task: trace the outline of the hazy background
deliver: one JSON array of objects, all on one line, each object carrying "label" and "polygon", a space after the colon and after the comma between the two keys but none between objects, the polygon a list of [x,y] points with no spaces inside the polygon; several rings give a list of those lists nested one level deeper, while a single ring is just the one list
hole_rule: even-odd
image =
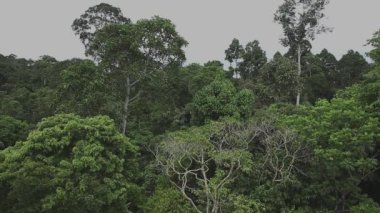
[{"label": "hazy background", "polygon": [[[203,63],[213,59],[224,61],[224,51],[228,46],[233,38],[238,38],[244,45],[248,42],[256,39],[260,41],[262,47],[270,58],[276,51],[285,52],[284,48],[279,43],[279,38],[283,35],[279,24],[273,22],[273,15],[277,8],[283,1],[279,0],[167,0],[105,0],[101,1],[95,0],[0,0],[0,54],[6,55],[14,54],[20,57],[35,59],[42,55],[50,55],[60,60],[76,57],[84,58],[84,48],[71,29],[71,25],[74,19],[80,16],[88,7],[93,6],[101,2],[105,2],[121,8],[125,16],[135,21],[142,18],[149,18],[156,15],[170,19],[177,27],[178,32],[190,43],[186,49],[187,63],[195,62]],[[351,48],[364,54],[370,48],[363,46],[373,33],[380,28],[380,0],[331,0],[325,11],[327,18],[324,22],[327,26],[335,28],[332,33],[317,36],[317,38],[313,43],[313,53],[319,52],[322,48],[326,48],[338,57],[345,53]]]}]

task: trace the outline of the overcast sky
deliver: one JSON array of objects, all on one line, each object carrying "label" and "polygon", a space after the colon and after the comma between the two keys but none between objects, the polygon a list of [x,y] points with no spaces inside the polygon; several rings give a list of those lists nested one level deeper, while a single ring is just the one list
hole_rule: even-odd
[{"label": "overcast sky", "polygon": [[[238,38],[243,44],[253,40],[258,40],[270,59],[276,51],[285,52],[284,48],[279,43],[279,38],[283,35],[279,24],[273,22],[273,15],[282,0],[105,0],[101,1],[95,0],[0,0],[0,54],[6,55],[14,54],[20,57],[35,59],[42,55],[50,55],[60,60],[76,57],[84,58],[84,50],[83,46],[71,30],[71,25],[74,19],[80,16],[88,7],[104,2],[121,8],[125,16],[135,21],[142,18],[149,18],[156,15],[170,19],[176,25],[178,32],[190,43],[186,49],[187,63],[195,62],[202,63],[212,60],[224,60],[224,51],[228,46],[233,38]],[[338,57],[345,53],[351,48],[364,54],[370,48],[363,46],[376,30],[380,29],[380,0],[331,0],[325,11],[327,18],[324,22],[327,26],[335,28],[332,33],[321,35],[312,43],[314,53],[326,48]]]}]

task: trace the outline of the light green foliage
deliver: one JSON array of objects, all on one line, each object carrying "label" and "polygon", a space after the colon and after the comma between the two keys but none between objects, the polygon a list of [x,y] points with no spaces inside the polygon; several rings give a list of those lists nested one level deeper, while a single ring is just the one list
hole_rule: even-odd
[{"label": "light green foliage", "polygon": [[379,137],[380,133],[379,128],[379,120],[373,117],[368,113],[352,98],[335,98],[330,102],[324,100],[318,101],[314,107],[304,108],[305,114],[285,116],[283,120],[284,125],[293,128],[298,132],[300,140],[309,147],[312,155],[309,168],[304,171],[308,179],[308,185],[303,187],[304,198],[311,203],[315,203],[314,209],[319,205],[331,209],[337,208],[342,210],[347,209],[356,201],[360,198],[360,189],[359,185],[376,169],[378,163],[376,159],[372,157],[375,146],[375,139]]},{"label": "light green foliage", "polygon": [[17,141],[23,140],[26,138],[28,131],[28,124],[24,122],[20,121],[9,116],[0,115],[0,150],[14,145]]},{"label": "light green foliage", "polygon": [[221,117],[226,116],[233,116],[237,111],[236,105],[234,103],[234,98],[236,93],[236,89],[230,81],[226,80],[215,80],[210,84],[206,86],[196,94],[193,101],[194,107],[197,113],[199,113],[201,119],[208,118],[213,120],[217,120]]},{"label": "light green foliage", "polygon": [[249,118],[252,113],[253,109],[253,105],[254,99],[253,94],[249,89],[244,89],[238,92],[230,81],[225,79],[216,79],[204,88],[197,92],[193,100],[192,106],[196,113],[194,119],[202,122],[206,119],[217,120],[223,117],[232,117],[245,119]]},{"label": "light green foliage", "polygon": [[43,120],[37,125],[37,129],[31,132],[26,141],[21,142],[0,152],[1,165],[0,170],[0,180],[2,184],[9,187],[6,199],[2,201],[2,206],[12,205],[6,211],[15,212],[82,212],[86,211],[97,212],[103,212],[126,211],[128,204],[133,198],[132,194],[138,189],[127,177],[132,175],[127,173],[133,169],[133,159],[137,148],[124,136],[117,131],[112,120],[104,116],[99,116],[91,118],[83,118],[70,114],[61,114]]},{"label": "light green foliage", "polygon": [[145,203],[146,212],[157,213],[176,213],[189,212],[187,213],[195,212],[190,205],[187,200],[185,200],[179,191],[173,188],[158,188],[152,196],[148,199],[146,205]]},{"label": "light green foliage", "polygon": [[253,111],[254,97],[254,95],[252,91],[247,89],[243,89],[236,94],[235,99],[235,103],[241,118],[244,119],[248,119],[251,115]]},{"label": "light green foliage", "polygon": [[230,201],[232,204],[232,211],[230,212],[237,213],[258,213],[265,212],[265,208],[263,204],[259,201],[251,197],[249,197],[242,195],[231,195],[230,198],[231,199]]}]

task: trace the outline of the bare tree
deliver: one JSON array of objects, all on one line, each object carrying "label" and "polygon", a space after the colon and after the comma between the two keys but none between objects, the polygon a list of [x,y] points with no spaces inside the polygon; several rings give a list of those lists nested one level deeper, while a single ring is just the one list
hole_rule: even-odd
[{"label": "bare tree", "polygon": [[193,128],[171,134],[158,146],[152,151],[163,173],[169,177],[170,181],[182,194],[191,204],[197,212],[215,213],[220,212],[224,201],[228,200],[228,190],[227,185],[231,183],[241,174],[245,172],[249,172],[253,166],[252,155],[249,150],[252,143],[258,143],[253,147],[261,147],[259,151],[264,153],[261,167],[271,172],[273,181],[282,181],[290,177],[292,173],[296,171],[296,162],[300,161],[302,149],[295,141],[295,134],[288,130],[278,130],[270,126],[274,123],[266,122],[240,124],[242,123],[230,123],[224,124],[218,123],[214,123],[209,126]]}]

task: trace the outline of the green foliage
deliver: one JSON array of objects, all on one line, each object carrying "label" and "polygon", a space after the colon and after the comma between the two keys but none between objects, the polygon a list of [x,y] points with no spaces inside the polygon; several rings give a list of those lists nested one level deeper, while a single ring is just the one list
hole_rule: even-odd
[{"label": "green foliage", "polygon": [[375,110],[376,110],[380,109],[380,67],[376,67],[376,68],[372,70],[367,74],[365,75],[363,83],[360,85],[359,100],[363,102],[364,105],[368,105],[374,109]]},{"label": "green foliage", "polygon": [[223,79],[225,78],[227,74],[223,69],[222,67],[218,66],[202,66],[198,64],[191,64],[185,67],[184,67],[182,71],[182,75],[186,76],[187,81],[187,85],[189,93],[193,96],[200,90],[211,83],[212,82],[216,79]]},{"label": "green foliage", "polygon": [[226,54],[225,60],[226,60],[231,63],[234,62],[235,62],[237,66],[237,60],[240,59],[244,51],[243,47],[240,43],[238,39],[234,38],[229,46],[230,47],[226,50],[225,51],[225,56]]},{"label": "green foliage", "polygon": [[380,30],[379,30],[373,34],[372,38],[368,40],[368,44],[374,47],[374,49],[369,52],[368,55],[369,57],[379,65],[380,63]]},{"label": "green foliage", "polygon": [[112,113],[107,108],[107,103],[112,96],[108,95],[105,83],[106,80],[103,71],[90,61],[84,61],[81,63],[70,67],[62,72],[62,83],[59,89],[59,95],[60,110],[67,113],[74,113],[83,116],[92,116],[100,114],[105,114],[109,115]]},{"label": "green foliage", "polygon": [[108,91],[110,91],[116,99],[115,104],[119,110],[116,120],[120,122],[124,135],[128,132],[128,125],[132,119],[130,113],[132,105],[138,101],[142,93],[144,85],[141,84],[153,79],[157,73],[181,65],[185,59],[185,55],[182,48],[187,45],[187,41],[177,33],[175,26],[170,20],[155,16],[150,19],[143,19],[139,20],[135,23],[131,23],[129,19],[124,17],[119,8],[115,8],[107,4],[100,4],[90,8],[79,18],[75,20],[73,24],[73,29],[80,37],[85,46],[87,55],[98,61],[101,67],[106,71]]},{"label": "green foliage", "polygon": [[376,212],[380,212],[380,205],[372,200],[370,199],[365,199],[365,200],[356,205],[351,208],[351,212],[354,213],[359,213]]},{"label": "green foliage", "polygon": [[244,119],[248,119],[253,111],[254,94],[248,89],[244,89],[238,92],[230,81],[225,79],[216,79],[208,85],[196,93],[193,100],[192,106],[194,110],[195,116],[193,117],[194,121],[203,122],[208,119],[217,120],[223,117],[232,117]]},{"label": "green foliage", "polygon": [[[339,61],[326,49],[315,55],[311,54],[311,42],[317,34],[328,31],[321,23],[328,0],[284,0],[275,14],[275,21],[282,25],[284,36],[280,42],[290,49],[283,57],[278,51],[269,62],[257,39],[244,45],[234,38],[225,53],[230,66],[227,72],[220,61],[182,66],[186,58],[183,48],[188,44],[170,20],[156,16],[134,22],[124,16],[119,8],[103,3],[91,7],[73,22],[72,28],[84,45],[86,54],[93,60],[72,59],[61,61],[45,54],[37,60],[25,60],[14,55],[0,56],[0,212],[257,212],[380,212],[380,173],[378,169],[380,132],[380,30],[367,43],[375,48],[368,53],[374,63],[369,65],[365,58],[356,51],[350,50]],[[297,96],[302,98],[303,106],[293,106]],[[295,60],[297,55],[300,59],[298,68]],[[62,112],[75,114],[56,114]]]},{"label": "green foliage", "polygon": [[255,79],[258,75],[260,70],[267,62],[267,58],[264,51],[261,49],[259,41],[255,40],[256,41],[248,42],[246,45],[244,51],[242,55],[242,62],[240,63],[238,68],[240,76],[244,79]]},{"label": "green foliage", "polygon": [[234,100],[236,92],[235,88],[231,82],[227,80],[216,80],[211,83],[198,92],[196,94],[193,101],[193,106],[195,110],[199,115],[201,120],[206,119],[218,120],[220,117],[227,116],[233,116],[237,111],[236,105],[234,104]]},{"label": "green foliage", "polygon": [[213,123],[199,127],[193,127],[185,130],[169,133],[155,149],[154,154],[162,172],[170,178],[170,182],[179,190],[184,198],[188,201],[197,212],[208,212],[210,211],[219,212],[227,205],[226,201],[231,197],[229,186],[234,183],[235,178],[240,174],[249,172],[252,167],[251,155],[247,150],[250,132],[244,131],[245,130],[239,123],[233,122],[227,123]]},{"label": "green foliage", "polygon": [[378,138],[380,133],[379,128],[379,120],[373,117],[368,113],[352,98],[348,99],[336,98],[329,102],[324,100],[318,101],[314,107],[304,108],[306,114],[298,115],[285,116],[283,120],[285,125],[295,129],[298,133],[301,141],[307,145],[311,151],[311,156],[309,165],[305,173],[308,177],[303,184],[308,183],[303,189],[304,197],[314,209],[320,206],[330,209],[338,208],[343,210],[348,208],[360,198],[360,189],[359,185],[369,176],[373,173],[377,166],[377,160],[372,157],[374,152],[376,138]]},{"label": "green foliage", "polygon": [[324,63],[330,63],[322,61],[321,57],[326,57],[328,58],[323,60],[331,60],[328,52],[320,54],[327,54],[322,56],[318,55],[315,56],[311,54],[306,55],[304,58],[305,63],[304,67],[304,71],[302,75],[303,87],[303,91],[302,98],[305,102],[314,103],[319,99],[326,99],[330,100],[334,94],[334,87],[330,86],[330,82],[329,77],[331,71],[329,67],[332,65],[327,65]]},{"label": "green foliage", "polygon": [[349,50],[338,62],[338,68],[339,72],[336,79],[338,88],[344,88],[352,85],[359,82],[359,81],[363,79],[363,75],[368,71],[369,66],[367,62],[363,56],[359,53],[352,50]]},{"label": "green foliage", "polygon": [[51,116],[56,112],[57,94],[57,89],[62,82],[61,79],[61,74],[63,70],[72,65],[79,63],[81,60],[77,59],[73,59],[59,62],[55,59],[49,56],[42,56],[39,60],[35,61],[15,58],[14,54],[6,57],[0,56],[0,76],[3,76],[3,81],[0,87],[0,114],[8,115],[17,119],[22,120],[34,125],[44,117]]},{"label": "green foliage", "polygon": [[2,184],[9,187],[6,199],[2,201],[2,207],[10,206],[6,212],[68,212],[82,212],[86,211],[97,212],[105,212],[124,211],[128,208],[129,202],[136,199],[135,194],[137,187],[130,182],[133,170],[133,159],[137,148],[124,136],[117,131],[112,120],[104,116],[99,116],[91,118],[83,118],[70,114],[61,114],[44,119],[37,125],[37,129],[31,132],[26,140],[4,150],[0,154],[1,163],[0,172],[0,180]]},{"label": "green foliage", "polygon": [[20,121],[9,116],[0,115],[0,150],[14,145],[17,141],[25,140],[28,132],[28,124],[24,122]]},{"label": "green foliage", "polygon": [[234,195],[232,196],[231,197],[232,209],[234,209],[230,212],[237,213],[256,213],[265,212],[265,208],[263,204],[259,201],[253,198],[241,195]]},{"label": "green foliage", "polygon": [[274,15],[274,20],[282,25],[284,37],[281,39],[281,43],[286,47],[290,47],[288,55],[295,57],[297,54],[298,47],[300,47],[302,54],[308,53],[311,47],[310,40],[315,40],[315,35],[330,30],[324,26],[320,23],[324,15],[323,11],[329,2],[328,0],[310,0],[306,1],[302,0],[284,0],[283,4],[280,5],[278,9]]},{"label": "green foliage", "polygon": [[296,90],[299,86],[299,79],[296,72],[297,68],[295,63],[291,60],[285,57],[281,56],[277,56],[263,67],[257,79],[252,86],[254,93],[257,98],[258,106],[262,106],[269,105],[276,102],[289,102],[295,98]]},{"label": "green foliage", "polygon": [[247,89],[243,89],[236,94],[235,99],[235,103],[241,118],[244,119],[248,119],[251,115],[253,111],[254,97],[254,95],[252,91]]},{"label": "green foliage", "polygon": [[18,88],[14,89],[7,94],[1,95],[0,104],[0,113],[2,114],[11,116],[17,119],[24,120],[30,123],[34,124],[41,120],[44,117],[52,115],[54,112],[54,108],[56,100],[56,91],[47,87],[42,87],[32,91],[28,89],[23,87]]},{"label": "green foliage", "polygon": [[190,205],[187,200],[185,200],[179,191],[175,189],[171,188],[158,188],[152,196],[148,199],[146,205],[145,203],[146,212],[159,213],[168,213],[195,212]]},{"label": "green foliage", "polygon": [[85,11],[85,13],[80,16],[80,18],[75,19],[72,25],[72,28],[75,34],[79,35],[80,39],[87,49],[93,40],[95,32],[100,29],[107,25],[112,24],[128,24],[131,22],[129,18],[124,17],[120,9],[105,3],[101,3],[92,7],[91,7]]}]

